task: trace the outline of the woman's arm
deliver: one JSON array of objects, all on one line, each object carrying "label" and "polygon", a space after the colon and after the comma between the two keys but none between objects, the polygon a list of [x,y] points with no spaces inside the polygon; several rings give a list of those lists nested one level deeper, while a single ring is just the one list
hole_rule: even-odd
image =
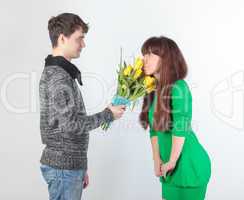
[{"label": "woman's arm", "polygon": [[161,160],[159,151],[158,138],[157,136],[152,136],[151,139],[152,152],[153,156],[154,164],[154,171],[156,176],[158,177],[162,176],[161,168],[162,162]]},{"label": "woman's arm", "polygon": [[167,173],[173,170],[174,169],[178,159],[179,159],[185,141],[185,137],[176,136],[172,136],[172,145],[170,158],[168,162],[161,166],[162,175],[165,179],[167,174]]},{"label": "woman's arm", "polygon": [[170,158],[169,162],[170,162],[175,165],[182,151],[183,146],[185,141],[185,137],[173,136],[172,137],[172,145]]},{"label": "woman's arm", "polygon": [[172,89],[172,130],[171,128],[172,136],[172,141],[171,152],[169,160],[163,167],[162,165],[163,176],[166,177],[167,172],[168,172],[174,169],[177,162],[181,154],[185,140],[186,137],[188,133],[191,129],[191,115],[192,109],[191,94],[189,89],[187,85],[184,81],[179,81]]},{"label": "woman's arm", "polygon": [[151,143],[153,156],[153,160],[157,160],[160,159],[159,149],[158,140],[157,136],[153,136],[151,139]]}]

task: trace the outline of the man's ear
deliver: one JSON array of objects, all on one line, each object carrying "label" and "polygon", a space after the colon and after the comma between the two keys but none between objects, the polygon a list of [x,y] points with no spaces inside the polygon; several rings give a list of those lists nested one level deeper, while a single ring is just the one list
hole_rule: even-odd
[{"label": "man's ear", "polygon": [[60,34],[58,38],[58,44],[63,45],[65,43],[65,39],[66,39],[64,35],[65,34]]}]

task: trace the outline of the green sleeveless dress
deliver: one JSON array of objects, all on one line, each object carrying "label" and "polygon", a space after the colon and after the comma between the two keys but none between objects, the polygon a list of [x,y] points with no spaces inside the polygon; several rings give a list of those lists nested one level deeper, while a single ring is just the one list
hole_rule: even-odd
[{"label": "green sleeveless dress", "polygon": [[162,162],[165,163],[169,161],[170,157],[172,142],[172,136],[176,136],[185,137],[185,141],[179,158],[173,171],[167,174],[166,178],[160,177],[160,181],[162,182],[162,197],[167,200],[204,200],[207,187],[211,174],[211,164],[209,156],[203,147],[199,142],[191,127],[192,111],[192,98],[190,90],[185,80],[177,80],[172,87],[171,94],[171,98],[172,126],[170,130],[166,131],[157,131],[153,130],[153,114],[157,99],[155,94],[154,100],[149,110],[149,115],[150,137],[157,136],[158,140],[160,155]]}]

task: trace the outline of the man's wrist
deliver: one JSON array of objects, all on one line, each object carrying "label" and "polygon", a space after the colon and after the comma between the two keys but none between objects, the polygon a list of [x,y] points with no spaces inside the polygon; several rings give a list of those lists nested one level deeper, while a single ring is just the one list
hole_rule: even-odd
[{"label": "man's wrist", "polygon": [[107,114],[108,112],[109,118],[110,120],[108,121],[114,121],[115,120],[114,115],[110,108],[108,107],[107,106],[104,110]]}]

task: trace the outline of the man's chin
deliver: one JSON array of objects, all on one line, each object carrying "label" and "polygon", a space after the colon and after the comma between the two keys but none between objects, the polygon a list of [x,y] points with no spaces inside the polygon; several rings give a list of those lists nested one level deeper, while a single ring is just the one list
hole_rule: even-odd
[{"label": "man's chin", "polygon": [[76,59],[74,58],[79,58],[80,56],[80,52],[76,54],[73,58]]}]

